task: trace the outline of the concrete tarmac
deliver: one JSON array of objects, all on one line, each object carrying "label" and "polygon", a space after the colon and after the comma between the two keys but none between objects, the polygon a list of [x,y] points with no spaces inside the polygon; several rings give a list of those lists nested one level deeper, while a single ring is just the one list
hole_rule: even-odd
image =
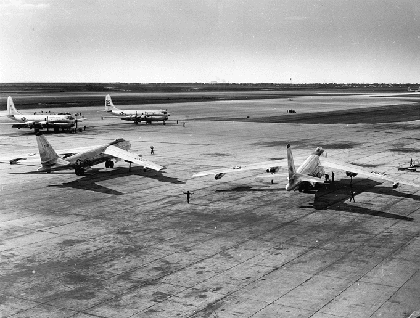
[{"label": "concrete tarmac", "polygon": [[[192,174],[203,170],[277,160],[286,158],[286,144],[290,142],[295,158],[307,156],[318,146],[322,146],[330,158],[340,159],[420,183],[420,174],[396,170],[399,165],[420,157],[420,122],[361,124],[350,125],[337,123],[325,125],[261,123],[205,120],[205,116],[261,116],[274,109],[282,113],[306,103],[308,111],[317,111],[308,97],[295,97],[293,101],[279,100],[194,103],[168,105],[172,120],[166,124],[136,125],[118,120],[101,119],[103,107],[78,108],[88,119],[86,132],[75,134],[46,134],[50,143],[56,150],[101,144],[119,138],[131,140],[133,150],[156,163],[168,167],[162,172],[146,171],[134,165],[129,173],[127,162],[118,162],[112,170],[97,165],[84,176],[75,176],[74,171],[34,174],[35,166],[0,164],[0,317],[220,317],[299,317],[326,318],[349,317],[406,317],[420,308],[420,189],[402,185],[394,190],[391,183],[359,177],[354,178],[355,202],[350,202],[350,181],[344,172],[334,171],[336,182],[307,193],[285,191],[286,179],[261,181],[255,179],[256,172],[228,175],[219,180],[209,177],[191,179]],[[0,130],[2,155],[12,156],[38,152],[34,134],[2,124]],[[316,98],[318,104],[328,104],[328,111],[342,109],[348,101],[342,95]],[[194,192],[188,205],[185,191]],[[373,107],[392,101],[372,101]],[[369,102],[357,103],[358,107],[370,107]],[[150,155],[150,146],[154,146],[155,154]]]}]

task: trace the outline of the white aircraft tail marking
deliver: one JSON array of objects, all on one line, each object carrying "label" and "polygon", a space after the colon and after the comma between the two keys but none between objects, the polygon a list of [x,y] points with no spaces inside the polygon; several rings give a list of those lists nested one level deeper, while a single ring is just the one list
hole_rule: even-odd
[{"label": "white aircraft tail marking", "polygon": [[15,108],[14,103],[11,96],[9,96],[7,100],[7,109],[8,115],[21,115],[21,113]]},{"label": "white aircraft tail marking", "polygon": [[114,105],[111,98],[109,94],[107,94],[105,98],[105,111],[109,112],[113,110],[111,109],[117,109]]}]

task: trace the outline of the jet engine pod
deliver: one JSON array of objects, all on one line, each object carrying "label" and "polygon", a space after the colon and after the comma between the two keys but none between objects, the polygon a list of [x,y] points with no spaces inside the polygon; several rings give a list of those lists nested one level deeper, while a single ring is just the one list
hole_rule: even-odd
[{"label": "jet engine pod", "polygon": [[218,180],[222,178],[225,174],[226,173],[220,173],[215,175],[215,179]]},{"label": "jet engine pod", "polygon": [[346,171],[346,175],[350,177],[354,177],[358,175],[358,173],[354,173],[350,171]]},{"label": "jet engine pod", "polygon": [[267,174],[268,173],[273,173],[271,174],[276,173],[279,171],[279,167],[277,166],[273,167],[268,168],[270,169],[266,169]]}]

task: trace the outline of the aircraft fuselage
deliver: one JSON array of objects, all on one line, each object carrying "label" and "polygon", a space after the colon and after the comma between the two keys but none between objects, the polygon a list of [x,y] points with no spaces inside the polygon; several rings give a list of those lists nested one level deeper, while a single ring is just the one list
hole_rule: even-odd
[{"label": "aircraft fuselage", "polygon": [[299,189],[302,187],[301,183],[307,181],[302,181],[299,175],[306,176],[311,176],[319,178],[323,177],[325,173],[324,168],[320,164],[319,154],[311,154],[299,167],[296,171],[294,178],[289,180],[288,184],[286,186],[286,190],[289,191]]},{"label": "aircraft fuselage", "polygon": [[70,115],[48,115],[7,115],[8,118],[26,125],[31,128],[38,126],[42,127],[45,126],[54,126],[54,125],[62,127],[70,127],[74,126],[76,121],[74,117]]},{"label": "aircraft fuselage", "polygon": [[169,115],[166,110],[117,110],[113,109],[113,110],[108,111],[117,116],[122,116],[121,120],[139,122],[144,121],[148,123],[154,121],[164,121],[168,120],[169,116]]}]

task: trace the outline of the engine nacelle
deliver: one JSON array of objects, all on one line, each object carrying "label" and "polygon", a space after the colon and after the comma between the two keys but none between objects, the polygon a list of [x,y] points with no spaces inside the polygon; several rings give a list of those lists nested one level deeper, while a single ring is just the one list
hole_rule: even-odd
[{"label": "engine nacelle", "polygon": [[226,173],[220,173],[215,175],[215,179],[218,180],[222,178],[225,174]]},{"label": "engine nacelle", "polygon": [[358,173],[354,173],[350,171],[346,171],[346,175],[350,177],[354,177],[358,175]]},{"label": "engine nacelle", "polygon": [[278,172],[279,171],[279,167],[277,166],[273,167],[268,168],[270,169],[266,169],[266,172],[269,173],[273,174]]}]

